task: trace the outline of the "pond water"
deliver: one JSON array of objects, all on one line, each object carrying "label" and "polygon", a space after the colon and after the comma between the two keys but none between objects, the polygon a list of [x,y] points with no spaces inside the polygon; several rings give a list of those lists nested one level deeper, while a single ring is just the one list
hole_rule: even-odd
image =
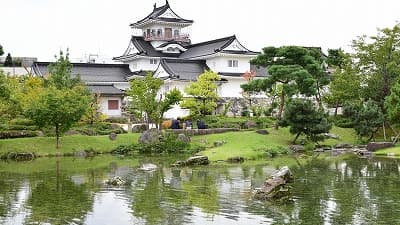
[{"label": "pond water", "polygon": [[[177,158],[124,159],[111,156],[102,156],[91,159],[57,158],[38,159],[34,161],[21,163],[9,162],[0,162],[0,224],[88,224],[92,225],[111,224],[217,224],[221,225],[246,224],[400,224],[400,161],[396,159],[360,159],[356,158],[314,159],[298,163],[289,159],[277,159],[276,161],[252,162],[240,165],[222,165],[188,168],[171,168],[166,166]],[[296,179],[292,189],[292,196],[290,201],[282,203],[258,202],[251,198],[251,188],[260,186],[268,175],[278,166],[286,164],[290,167]],[[114,176],[120,176],[127,180],[126,185],[119,187],[104,186],[104,180]],[[150,163],[158,164],[159,168],[153,172],[143,172],[138,169],[141,163]]]}]

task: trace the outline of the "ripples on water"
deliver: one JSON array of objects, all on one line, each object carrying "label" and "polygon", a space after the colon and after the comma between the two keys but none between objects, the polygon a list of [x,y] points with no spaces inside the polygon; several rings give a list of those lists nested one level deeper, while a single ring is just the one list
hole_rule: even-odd
[{"label": "ripples on water", "polygon": [[[260,202],[251,199],[251,189],[261,185],[274,168],[266,165],[246,166],[237,165],[229,166],[185,168],[180,169],[161,166],[154,172],[141,172],[138,166],[129,165],[129,161],[110,158],[105,160],[100,157],[91,161],[63,159],[57,164],[54,159],[38,160],[23,164],[0,162],[0,224],[87,224],[91,225],[112,224],[208,224],[232,225],[237,224],[400,224],[400,198],[399,159],[375,159],[369,160],[353,158],[339,161],[314,160],[301,166],[296,165],[291,167],[296,179],[292,189],[292,197],[289,202],[280,203]],[[121,187],[110,187],[103,184],[104,179],[114,176],[120,176],[127,180],[127,184]],[[108,161],[104,166],[98,166],[101,160]]]}]

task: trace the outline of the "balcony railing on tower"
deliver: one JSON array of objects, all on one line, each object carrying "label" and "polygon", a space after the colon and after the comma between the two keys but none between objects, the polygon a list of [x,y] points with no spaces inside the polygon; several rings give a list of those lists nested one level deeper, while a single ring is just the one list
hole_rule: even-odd
[{"label": "balcony railing on tower", "polygon": [[189,35],[190,34],[185,34],[171,35],[167,35],[163,34],[159,35],[153,35],[152,34],[144,36],[144,39],[147,41],[173,41],[186,42],[190,42]]}]

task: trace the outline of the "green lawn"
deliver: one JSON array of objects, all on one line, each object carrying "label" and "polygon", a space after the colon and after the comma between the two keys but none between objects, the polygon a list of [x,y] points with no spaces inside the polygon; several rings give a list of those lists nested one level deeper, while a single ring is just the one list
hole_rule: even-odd
[{"label": "green lawn", "polygon": [[374,154],[376,155],[383,156],[391,155],[392,156],[400,156],[400,146],[394,146],[396,147],[388,148],[376,151]]},{"label": "green lawn", "polygon": [[55,137],[36,137],[30,138],[8,139],[0,140],[0,154],[10,152],[34,152],[38,155],[44,156],[45,155],[54,155],[58,154],[71,153],[88,149],[93,149],[98,152],[109,152],[116,147],[123,144],[129,144],[136,143],[140,134],[121,134],[117,136],[116,141],[111,141],[107,135],[103,136],[89,136],[77,135],[61,137],[61,147],[58,149],[56,149],[55,144]]},{"label": "green lawn", "polygon": [[[210,161],[225,160],[230,157],[240,156],[249,159],[258,159],[264,157],[266,150],[280,151],[286,148],[289,144],[290,146],[295,136],[289,133],[289,128],[281,128],[277,130],[271,128],[267,130],[271,133],[267,135],[262,135],[255,133],[255,131],[232,132],[202,136],[196,136],[192,138],[193,141],[199,143],[205,143],[210,148],[200,153],[209,157]],[[356,140],[356,135],[353,129],[333,127],[331,133],[339,135],[339,139],[328,139],[320,144],[333,145],[340,143],[348,143],[355,144]],[[226,144],[218,147],[212,147],[214,141],[226,141]]]}]

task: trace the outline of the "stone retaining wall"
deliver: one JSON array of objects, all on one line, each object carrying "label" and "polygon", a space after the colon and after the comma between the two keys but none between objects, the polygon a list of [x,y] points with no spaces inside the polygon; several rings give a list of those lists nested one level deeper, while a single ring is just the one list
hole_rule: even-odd
[{"label": "stone retaining wall", "polygon": [[221,133],[237,131],[240,131],[240,129],[236,128],[214,128],[212,129],[170,129],[166,131],[171,132],[172,132],[176,134],[184,134],[192,136],[197,135],[204,135]]}]

